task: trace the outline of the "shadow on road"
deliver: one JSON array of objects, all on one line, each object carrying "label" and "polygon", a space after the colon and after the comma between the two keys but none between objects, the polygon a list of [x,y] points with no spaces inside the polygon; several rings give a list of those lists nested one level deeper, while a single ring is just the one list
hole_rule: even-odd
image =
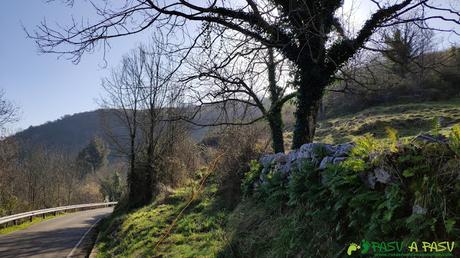
[{"label": "shadow on road", "polygon": [[[63,220],[59,221],[55,219],[34,225],[27,229],[0,236],[0,257],[4,258],[15,257],[65,257],[69,254],[85,233],[94,223],[104,216],[103,214],[98,214],[83,218],[71,215],[67,216],[62,216]],[[56,228],[56,224],[63,225]]]}]

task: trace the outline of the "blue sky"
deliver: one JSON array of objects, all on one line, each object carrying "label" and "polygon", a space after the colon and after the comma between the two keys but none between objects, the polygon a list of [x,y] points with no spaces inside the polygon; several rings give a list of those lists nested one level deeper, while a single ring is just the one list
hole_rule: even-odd
[{"label": "blue sky", "polygon": [[[111,66],[117,65],[123,55],[139,43],[148,41],[148,33],[117,39],[111,41],[111,48],[106,57],[108,65],[104,65],[101,51],[85,55],[79,64],[75,65],[64,57],[59,58],[55,55],[47,54],[38,54],[34,41],[27,39],[21,24],[31,30],[46,17],[48,24],[56,23],[67,24],[73,16],[78,19],[81,17],[90,18],[96,17],[87,1],[77,0],[73,8],[68,7],[59,0],[49,3],[44,0],[12,0],[3,2],[0,12],[0,28],[2,28],[2,35],[0,39],[0,88],[5,90],[7,98],[11,100],[20,107],[21,111],[20,121],[13,126],[12,130],[25,129],[31,125],[37,125],[54,120],[66,114],[71,114],[98,108],[96,100],[102,93],[100,86],[101,78],[107,75]],[[359,9],[353,17],[355,24],[360,24],[371,12],[369,1],[363,0],[357,0]],[[346,5],[350,3],[351,0],[347,0]]]},{"label": "blue sky", "polygon": [[47,4],[45,0],[15,0],[3,2],[0,12],[0,25],[2,32],[0,39],[0,88],[4,89],[7,97],[20,107],[21,111],[20,121],[12,127],[16,130],[20,128],[24,129],[32,125],[37,125],[54,120],[66,114],[70,114],[99,108],[95,100],[102,94],[99,86],[101,78],[108,74],[111,66],[117,65],[122,55],[130,50],[141,41],[148,39],[149,35],[145,34],[117,40],[111,42],[111,48],[107,55],[108,66],[104,67],[102,51],[85,55],[79,65],[74,65],[64,57],[59,58],[55,55],[45,54],[39,54],[33,41],[27,38],[22,28],[21,23],[28,29],[32,29],[46,17],[49,24],[56,21],[64,23],[69,20],[72,14],[77,18],[82,16],[91,17],[91,10],[85,1],[75,1],[81,3],[72,8],[68,7],[59,1]]}]

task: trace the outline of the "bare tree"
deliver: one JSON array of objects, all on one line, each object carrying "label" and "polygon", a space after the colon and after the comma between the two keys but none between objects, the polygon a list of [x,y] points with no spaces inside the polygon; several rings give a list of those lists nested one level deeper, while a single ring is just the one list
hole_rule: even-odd
[{"label": "bare tree", "polygon": [[[161,144],[161,140],[168,131],[173,132],[172,124],[179,122],[177,121],[172,121],[171,113],[176,109],[181,109],[182,89],[172,78],[174,71],[174,61],[172,57],[168,55],[162,47],[161,37],[157,36],[157,41],[152,43],[149,47],[140,47],[140,53],[141,59],[145,64],[145,71],[141,76],[141,83],[140,87],[142,95],[142,109],[144,110],[142,124],[144,141],[146,146],[144,153],[145,157],[144,180],[150,185],[149,190],[142,202],[147,203],[151,202],[158,180],[157,176],[159,169],[159,160],[164,149],[168,148],[168,145]],[[173,138],[171,144],[179,139]]]},{"label": "bare tree", "polygon": [[[293,139],[293,147],[297,148],[306,142],[312,141],[315,131],[317,111],[326,86],[332,82],[334,74],[364,45],[379,27],[392,25],[409,21],[434,19],[458,25],[460,13],[455,4],[440,5],[434,0],[405,0],[384,2],[371,0],[377,9],[356,34],[352,35],[346,32],[336,14],[343,4],[342,0],[283,1],[279,0],[267,1],[246,0],[240,3],[221,1],[206,2],[201,4],[183,0],[170,2],[150,0],[126,1],[121,7],[106,1],[103,7],[95,6],[101,18],[98,22],[78,24],[75,22],[66,28],[54,29],[44,22],[39,27],[35,34],[29,34],[37,43],[42,52],[68,54],[78,62],[85,51],[91,51],[100,43],[107,47],[108,40],[141,32],[155,26],[184,37],[189,34],[190,24],[202,23],[201,32],[197,33],[184,42],[177,43],[177,48],[194,48],[200,37],[207,36],[205,32],[211,29],[236,31],[253,39],[266,46],[275,48],[294,64],[297,71],[297,100],[296,121]],[[403,15],[415,9],[431,10],[434,15],[404,19]],[[456,30],[439,28],[438,30],[452,31]],[[212,44],[213,39],[206,41]],[[190,43],[185,47],[184,43]]]},{"label": "bare tree", "polygon": [[[113,70],[110,76],[102,81],[102,86],[106,93],[106,97],[103,99],[102,104],[105,108],[109,108],[113,110],[119,121],[126,128],[128,133],[127,138],[123,135],[115,135],[111,138],[119,151],[127,156],[129,161],[128,184],[128,194],[131,201],[141,197],[139,191],[143,191],[142,185],[144,181],[136,171],[136,164],[138,159],[137,155],[140,148],[139,132],[140,122],[140,103],[142,99],[141,85],[142,81],[141,77],[144,72],[145,66],[144,60],[141,60],[142,51],[138,49],[132,51],[129,55],[124,56],[122,60],[121,66]],[[128,148],[124,147],[127,142]]]},{"label": "bare tree", "polygon": [[[128,193],[131,207],[135,207],[148,203],[152,200],[157,181],[158,163],[163,149],[169,147],[160,141],[169,128],[170,123],[179,123],[170,115],[174,109],[182,110],[181,105],[182,90],[178,85],[173,83],[172,75],[174,71],[171,56],[167,55],[161,47],[161,42],[154,41],[149,47],[140,46],[123,59],[122,65],[119,70],[115,70],[110,77],[104,80],[102,85],[108,95],[103,102],[104,106],[115,110],[128,132],[129,148],[125,152],[129,158],[130,170],[128,174]],[[114,135],[118,146],[122,146],[123,135]]]},{"label": "bare tree", "polygon": [[19,108],[10,101],[6,99],[4,90],[0,90],[0,129],[4,129],[6,124],[10,123],[15,122],[18,120],[19,110]]},{"label": "bare tree", "polygon": [[[192,68],[191,75],[187,76],[182,81],[187,83],[193,93],[192,98],[199,104],[195,107],[192,117],[184,119],[193,124],[203,126],[240,125],[248,125],[263,120],[268,122],[272,138],[272,147],[275,152],[284,152],[283,131],[283,123],[281,113],[283,105],[289,100],[295,98],[295,92],[289,92],[289,69],[288,62],[275,53],[272,48],[267,48],[261,45],[257,46],[257,42],[250,43],[248,41],[225,37],[225,46],[218,49],[208,49],[203,57],[192,58],[187,62]],[[217,113],[213,118],[205,122],[200,121],[200,112],[209,115],[213,110]],[[230,60],[226,58],[237,48],[241,55]],[[252,45],[245,48],[238,49],[238,44],[245,44]]]}]

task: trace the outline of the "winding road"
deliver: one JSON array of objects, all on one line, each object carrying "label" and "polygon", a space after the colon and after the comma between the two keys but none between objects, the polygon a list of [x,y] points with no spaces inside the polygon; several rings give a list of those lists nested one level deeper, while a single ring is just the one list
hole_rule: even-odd
[{"label": "winding road", "polygon": [[19,257],[41,257],[46,258],[51,257],[56,258],[63,257],[85,257],[84,249],[84,241],[91,230],[101,218],[108,216],[114,209],[110,207],[72,213],[67,215],[61,216],[39,223],[33,225],[23,230],[17,231],[4,235],[0,235],[0,258]]}]

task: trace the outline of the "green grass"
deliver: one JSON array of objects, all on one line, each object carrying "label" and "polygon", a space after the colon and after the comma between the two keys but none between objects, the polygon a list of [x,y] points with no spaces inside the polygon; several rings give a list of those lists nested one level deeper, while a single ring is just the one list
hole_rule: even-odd
[{"label": "green grass", "polygon": [[97,245],[99,252],[98,257],[213,257],[222,249],[225,242],[224,227],[227,215],[225,211],[216,206],[216,201],[215,197],[216,187],[209,185],[203,194],[188,207],[168,237],[154,250],[156,245],[178,213],[185,205],[190,196],[190,191],[186,188],[182,188],[163,200],[126,214],[115,216],[104,222],[102,227],[100,240]]},{"label": "green grass", "polygon": [[0,235],[2,235],[25,229],[35,224],[52,219],[62,215],[64,214],[59,214],[57,215],[51,215],[44,218],[42,217],[35,217],[30,221],[25,222],[18,225],[11,226],[4,228],[0,229]]},{"label": "green grass", "polygon": [[414,136],[423,132],[428,132],[434,129],[434,121],[440,118],[441,132],[445,132],[453,125],[460,122],[460,99],[453,100],[440,102],[430,102],[411,104],[402,104],[387,106],[381,106],[370,108],[354,114],[325,120],[320,122],[317,130],[316,141],[330,143],[339,143],[353,140],[357,136],[361,136],[367,133],[371,133],[377,138],[386,138],[385,127],[391,127],[397,130],[400,137],[407,137]]}]

